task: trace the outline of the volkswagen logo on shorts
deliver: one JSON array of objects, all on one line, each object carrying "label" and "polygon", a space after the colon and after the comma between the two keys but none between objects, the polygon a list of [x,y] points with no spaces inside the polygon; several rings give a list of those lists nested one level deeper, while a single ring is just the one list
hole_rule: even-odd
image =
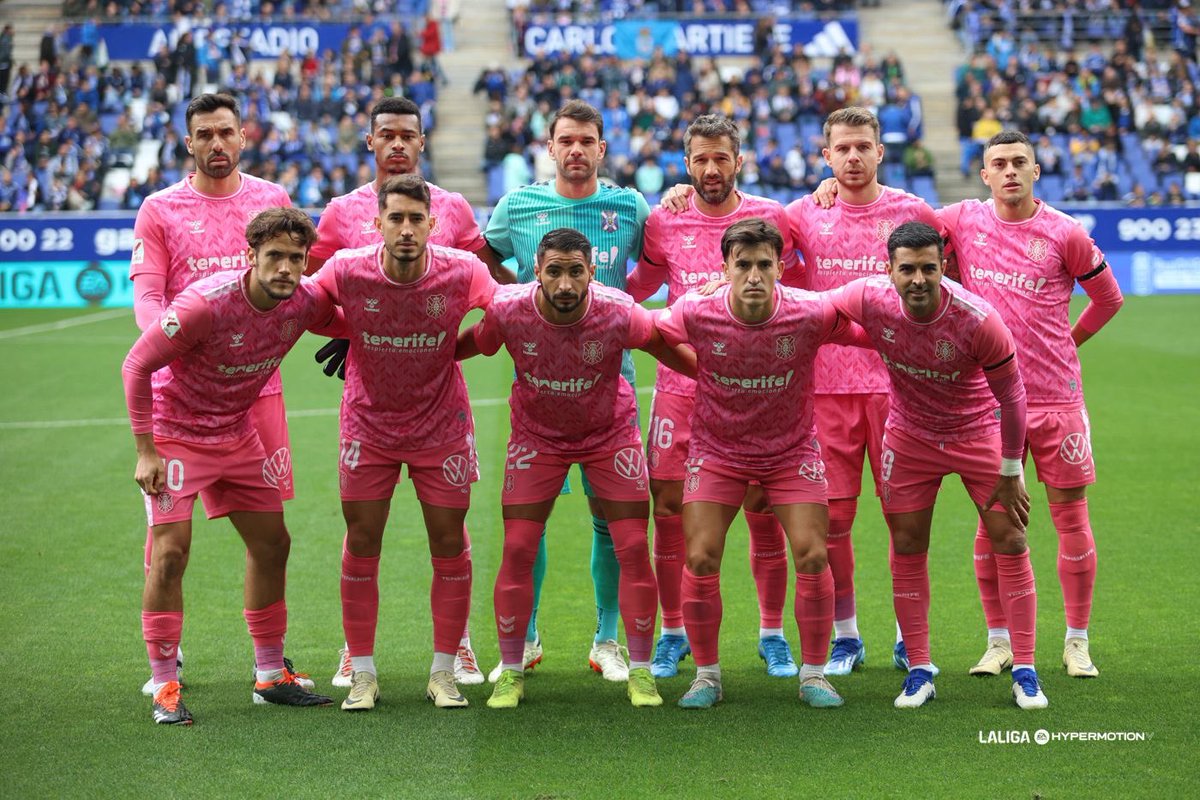
[{"label": "volkswagen logo on shorts", "polygon": [[1061,458],[1068,464],[1077,465],[1085,463],[1088,459],[1090,452],[1090,445],[1087,438],[1084,434],[1076,432],[1070,434],[1063,440],[1059,450]]},{"label": "volkswagen logo on shorts", "polygon": [[160,492],[156,498],[156,503],[159,513],[168,513],[174,509],[174,496],[168,492]]},{"label": "volkswagen logo on shorts", "polygon": [[264,460],[262,471],[263,477],[267,484],[276,488],[282,488],[288,485],[291,477],[292,468],[290,458],[290,452],[288,448],[280,448]]},{"label": "volkswagen logo on shorts", "polygon": [[450,485],[457,487],[462,487],[468,485],[471,474],[471,468],[469,459],[462,455],[454,454],[445,459],[442,466],[443,476]]},{"label": "volkswagen logo on shorts", "polygon": [[614,458],[613,466],[618,475],[629,480],[638,480],[642,478],[645,472],[644,458],[640,448],[628,447],[617,452]]},{"label": "volkswagen logo on shorts", "polygon": [[820,483],[825,481],[825,465],[822,459],[817,459],[812,461],[801,464],[798,471],[800,476],[812,482]]}]

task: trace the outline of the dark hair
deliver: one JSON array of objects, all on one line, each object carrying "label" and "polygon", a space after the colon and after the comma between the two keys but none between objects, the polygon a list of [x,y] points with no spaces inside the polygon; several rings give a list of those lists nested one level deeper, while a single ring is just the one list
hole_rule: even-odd
[{"label": "dark hair", "polygon": [[713,139],[728,138],[732,146],[735,160],[740,151],[740,133],[736,125],[726,117],[714,114],[705,114],[695,119],[684,132],[684,155],[690,157],[692,139],[696,136]]},{"label": "dark hair", "polygon": [[827,118],[823,127],[823,133],[826,144],[829,144],[832,129],[836,124],[848,127],[859,127],[866,126],[872,128],[876,143],[880,142],[880,126],[877,116],[865,107],[849,106],[832,112]]},{"label": "dark hair", "polygon": [[939,264],[943,256],[943,241],[938,231],[926,223],[914,220],[902,224],[895,229],[889,237],[887,243],[889,261],[894,261],[895,252],[900,248],[919,249],[935,245],[937,246]]},{"label": "dark hair", "polygon": [[276,207],[266,209],[257,214],[247,226],[245,234],[249,246],[256,250],[269,240],[283,234],[288,235],[294,243],[302,245],[307,249],[317,240],[316,229],[309,215],[293,207]]},{"label": "dark hair", "polygon": [[431,195],[427,184],[422,176],[415,174],[407,174],[394,176],[386,180],[380,188],[378,195],[378,207],[381,215],[387,205],[387,198],[392,195],[398,195],[407,197],[422,202],[428,211],[431,205]]},{"label": "dark hair", "polygon": [[773,249],[777,259],[782,257],[783,249],[783,237],[778,228],[772,224],[760,218],[748,218],[735,223],[727,228],[721,239],[721,251],[723,260],[728,260],[734,248],[738,246],[754,246],[768,243]]},{"label": "dark hair", "polygon": [[540,264],[546,252],[553,250],[568,253],[582,252],[586,261],[589,265],[592,260],[592,245],[585,235],[574,229],[565,227],[551,230],[542,237],[536,253],[536,261]]},{"label": "dark hair", "polygon": [[190,135],[192,118],[197,114],[211,113],[223,108],[230,110],[240,124],[241,118],[238,102],[232,95],[225,93],[204,93],[191,100],[187,107],[185,117],[186,127]]},{"label": "dark hair", "polygon": [[554,113],[548,129],[550,138],[553,139],[557,121],[564,118],[595,125],[598,132],[598,137],[602,139],[604,134],[604,123],[600,112],[594,107],[582,100],[574,99],[567,102]]},{"label": "dark hair", "polygon": [[391,114],[404,116],[409,115],[417,117],[418,131],[422,132],[422,122],[420,108],[409,98],[392,96],[384,98],[378,101],[373,107],[370,114],[370,131],[374,132],[378,116],[385,114]]},{"label": "dark hair", "polygon": [[990,138],[983,147],[983,157],[986,164],[986,154],[991,147],[999,145],[1012,144],[1021,144],[1029,148],[1031,152],[1034,152],[1034,147],[1027,135],[1020,131],[1009,129],[1001,131]]}]

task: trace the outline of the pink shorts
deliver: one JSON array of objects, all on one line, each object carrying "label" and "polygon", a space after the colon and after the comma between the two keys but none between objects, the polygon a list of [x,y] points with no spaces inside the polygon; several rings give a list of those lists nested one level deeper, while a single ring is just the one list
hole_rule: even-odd
[{"label": "pink shorts", "polygon": [[[943,477],[950,474],[958,474],[973,501],[978,507],[988,499],[999,478],[1001,444],[999,432],[969,441],[949,442],[926,441],[889,427],[884,436],[881,463],[881,500],[884,513],[905,513],[928,508],[934,505]],[[992,510],[1000,510],[1001,506],[993,506]]]},{"label": "pink shorts", "polygon": [[264,463],[264,476],[269,483],[278,487],[284,501],[293,499],[295,495],[288,429],[283,394],[274,394],[258,397],[250,409],[251,422],[258,433],[267,457]]},{"label": "pink shorts", "polygon": [[694,406],[694,398],[675,394],[660,392],[656,390],[652,399],[650,432],[647,443],[647,456],[649,464],[649,475],[652,479],[664,481],[683,481],[686,475],[685,464],[688,459],[688,450],[691,437],[691,417]]},{"label": "pink shorts", "polygon": [[692,459],[687,462],[683,502],[711,502],[733,507],[741,507],[749,484],[761,485],[771,506],[804,503],[827,505],[827,485],[823,460],[818,457],[810,461],[766,472],[744,470],[716,463],[709,459]]},{"label": "pink shorts", "polygon": [[398,450],[376,447],[364,442],[342,439],[340,447],[339,478],[342,501],[371,501],[391,498],[401,474],[402,465],[406,465],[418,499],[430,505],[448,508],[469,508],[471,484],[479,479],[478,463],[473,436],[469,435],[463,439],[432,448],[417,450]]},{"label": "pink shorts", "polygon": [[534,450],[509,440],[502,499],[502,505],[519,505],[543,502],[559,495],[571,464],[578,462],[597,499],[619,501],[648,501],[648,478],[644,456],[640,444],[580,457],[564,456]]},{"label": "pink shorts", "polygon": [[816,394],[814,404],[815,418],[828,480],[830,499],[857,498],[862,490],[864,455],[869,457],[876,496],[880,493],[880,461],[884,428],[888,414],[889,400],[887,394]]},{"label": "pink shorts", "polygon": [[1027,442],[1040,482],[1056,488],[1075,488],[1095,483],[1095,468],[1090,439],[1090,425],[1086,409],[1072,411],[1030,410],[1027,415]]},{"label": "pink shorts", "polygon": [[267,479],[263,447],[257,433],[253,432],[239,440],[214,444],[189,442],[155,437],[155,446],[166,468],[166,486],[157,496],[144,495],[149,526],[191,520],[195,500],[198,494],[209,519],[225,516],[234,511],[282,512],[283,508],[279,489]]}]

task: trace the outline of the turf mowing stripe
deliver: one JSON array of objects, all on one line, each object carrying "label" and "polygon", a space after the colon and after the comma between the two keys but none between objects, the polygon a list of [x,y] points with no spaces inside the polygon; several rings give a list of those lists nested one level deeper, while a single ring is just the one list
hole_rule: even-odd
[{"label": "turf mowing stripe", "polygon": [[0,331],[0,339],[4,339],[55,331],[130,315],[130,310],[123,308],[69,318],[51,323],[40,324]]}]

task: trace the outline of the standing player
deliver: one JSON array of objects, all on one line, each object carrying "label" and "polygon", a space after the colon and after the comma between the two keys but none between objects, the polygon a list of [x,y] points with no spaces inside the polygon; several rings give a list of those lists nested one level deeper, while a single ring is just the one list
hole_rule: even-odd
[{"label": "standing player", "polygon": [[493,354],[505,343],[517,369],[510,400],[512,425],[502,498],[505,533],[504,550],[494,598],[502,668],[488,705],[493,708],[515,708],[524,697],[525,635],[533,605],[533,567],[550,513],[571,463],[579,463],[590,481],[609,527],[620,567],[619,604],[631,660],[626,690],[633,706],[656,706],[662,703],[649,668],[657,603],[656,588],[647,545],[649,501],[633,385],[621,374],[625,349],[636,347],[682,369],[695,368],[691,354],[669,349],[655,329],[652,316],[623,292],[593,284],[592,243],[578,231],[560,227],[542,238],[535,261],[536,285],[507,287],[499,291],[481,323],[463,333],[460,349],[463,357],[479,352]]},{"label": "standing player", "polygon": [[695,348],[698,372],[683,509],[688,561],[682,578],[683,616],[697,667],[697,676],[678,704],[685,709],[709,708],[723,698],[718,646],[722,609],[719,574],[727,530],[743,501],[748,485],[759,484],[789,540],[796,568],[795,613],[801,641],[800,698],[813,707],[839,707],[844,701],[823,675],[833,618],[833,579],[826,560],[825,541],[828,523],[824,469],[812,414],[813,365],[819,346],[828,341],[854,342],[853,330],[827,300],[809,292],[775,285],[781,276],[784,241],[778,228],[760,219],[745,219],[729,227],[720,240],[727,285],[708,297],[692,292],[680,299],[657,322],[666,342]]},{"label": "standing player", "polygon": [[[318,239],[310,255],[309,274],[316,272],[337,251],[381,244],[381,235],[376,223],[379,213],[379,192],[386,180],[397,175],[420,175],[420,156],[425,146],[419,107],[406,97],[390,97],[378,101],[372,108],[366,146],[374,153],[376,176],[374,181],[333,199],[322,212],[318,225]],[[486,247],[470,206],[461,194],[450,192],[426,182],[431,199],[429,243],[475,253],[486,262],[498,282],[512,283],[513,277]],[[464,632],[456,653],[454,670],[457,682],[467,684],[482,684],[483,676],[478,668],[468,632]],[[336,371],[344,377],[344,365],[349,343],[345,340],[333,340],[318,352],[318,361],[326,361],[325,373],[332,376]],[[348,644],[339,652],[339,667],[332,680],[333,686],[350,687],[353,672]],[[466,546],[469,560],[470,546],[468,539]]]},{"label": "standing player", "polygon": [[[787,216],[778,202],[736,191],[735,185],[743,160],[738,129],[729,119],[714,115],[698,117],[684,133],[685,161],[694,189],[683,212],[675,215],[665,208],[654,209],[647,220],[641,260],[628,279],[628,293],[640,302],[668,283],[668,302],[723,276],[721,242],[726,228],[740,220],[759,217],[788,232]],[[675,676],[679,662],[690,650],[683,626],[680,589],[686,552],[682,521],[683,489],[696,382],[660,364],[657,374],[647,449],[655,520],[654,555],[662,616],[662,634],[657,643],[652,671],[657,678]],[[756,583],[760,614],[759,655],[766,661],[769,674],[786,678],[799,673],[782,630],[782,617],[787,591],[787,552],[784,534],[758,485],[752,483],[744,509],[749,535],[751,570]],[[784,234],[784,268],[796,266],[795,249],[788,234]]]},{"label": "standing player", "polygon": [[[246,142],[236,99],[226,94],[200,94],[187,106],[185,145],[195,161],[196,170],[172,186],[148,196],[137,212],[130,272],[134,288],[136,322],[143,331],[155,325],[164,309],[191,283],[221,271],[244,269],[247,265],[245,225],[266,208],[291,206],[290,199],[282,187],[239,171],[240,152]],[[281,381],[277,371],[272,373],[250,415],[268,456],[265,473],[286,501],[294,497],[290,452]],[[153,382],[156,392],[172,380],[169,368],[155,374]],[[145,568],[148,574],[152,558],[153,537],[148,529],[145,550]],[[143,694],[151,694],[153,679],[143,685]],[[310,688],[313,683],[302,675],[301,679]]]},{"label": "standing player", "polygon": [[389,178],[379,190],[377,226],[383,243],[338,252],[321,271],[317,279],[344,311],[351,342],[341,415],[340,486],[347,533],[340,566],[343,621],[353,673],[351,691],[341,708],[354,711],[373,709],[379,693],[373,650],[379,610],[378,570],[381,548],[392,496],[403,465],[407,463],[425,521],[433,569],[432,602],[434,653],[426,695],[439,707],[466,707],[467,701],[455,687],[455,660],[470,607],[472,569],[466,545],[465,519],[477,470],[472,418],[464,378],[454,356],[459,326],[467,311],[488,306],[496,286],[485,265],[468,252],[426,244],[433,226],[428,185],[418,174]]},{"label": "standing player", "polygon": [[[963,284],[993,305],[1007,321],[1016,342],[1030,409],[1027,442],[1040,480],[1045,484],[1051,518],[1058,535],[1058,573],[1063,593],[1067,628],[1063,660],[1070,677],[1096,677],[1099,673],[1089,655],[1088,628],[1096,571],[1096,551],[1088,514],[1086,487],[1095,481],[1089,422],[1084,400],[1077,348],[1094,334],[1118,311],[1124,299],[1104,257],[1077,221],[1034,198],[1033,185],[1040,173],[1030,141],[1021,132],[1005,131],[991,138],[984,149],[981,177],[993,193],[990,201],[967,200],[939,211],[948,232]],[[999,595],[996,563],[989,538],[981,524],[975,539],[975,569],[988,628],[988,648],[970,674],[997,674],[1014,662],[1008,623]],[[1070,295],[1077,281],[1091,300],[1073,327],[1069,318]]]},{"label": "standing player", "polygon": [[[583,233],[591,243],[591,259],[599,284],[624,290],[628,261],[640,256],[643,227],[650,210],[639,192],[598,182],[598,167],[606,151],[601,113],[583,101],[572,100],[556,112],[549,126],[548,150],[556,165],[555,181],[520,187],[500,199],[484,233],[490,249],[502,259],[515,258],[518,266],[517,279],[521,284],[534,280],[536,257],[544,232],[566,226]],[[619,567],[601,505],[592,497],[585,473],[584,484],[593,518],[592,574],[597,606],[597,629],[589,657],[590,666],[607,679],[620,682],[628,679],[628,667],[617,643]],[[546,564],[545,543],[541,543],[534,571],[534,604],[526,636],[525,664],[530,668],[542,659],[542,649],[536,626],[536,616]],[[626,353],[622,362],[623,376],[634,385],[633,361]],[[499,676],[499,666],[488,675],[493,680]]]},{"label": "standing player", "polygon": [[[319,286],[301,281],[308,250],[316,235],[310,219],[297,209],[279,208],[259,213],[245,230],[248,269],[208,276],[177,296],[155,325],[146,329],[128,354],[121,372],[138,454],[135,479],[143,491],[154,544],[143,597],[142,627],[151,664],[154,721],[163,724],[191,724],[192,718],[181,699],[176,655],[183,623],[182,580],[190,551],[192,506],[199,494],[209,518],[228,516],[246,544],[245,616],[255,649],[256,679],[252,696],[255,703],[309,706],[333,702],[300,686],[282,656],[288,616],[283,593],[290,542],[283,518],[281,497],[253,421],[253,408],[281,360],[305,329],[332,333],[338,317],[330,298]],[[170,363],[171,381],[153,391],[151,376]]]},{"label": "standing player", "polygon": [[1034,666],[1036,634],[1036,590],[1025,537],[1030,502],[1020,471],[1026,424],[1026,400],[1012,337],[998,313],[984,301],[943,276],[942,238],[936,229],[919,221],[900,225],[889,237],[889,275],[856,279],[830,296],[838,310],[861,325],[888,368],[891,380],[891,397],[881,459],[881,498],[892,541],[893,604],[912,666],[895,707],[916,708],[935,696],[929,641],[929,580],[927,559],[934,504],[943,477],[957,472],[979,510],[995,550],[1002,601],[1011,626],[1014,652],[1013,697],[1022,709],[1047,707]]}]

